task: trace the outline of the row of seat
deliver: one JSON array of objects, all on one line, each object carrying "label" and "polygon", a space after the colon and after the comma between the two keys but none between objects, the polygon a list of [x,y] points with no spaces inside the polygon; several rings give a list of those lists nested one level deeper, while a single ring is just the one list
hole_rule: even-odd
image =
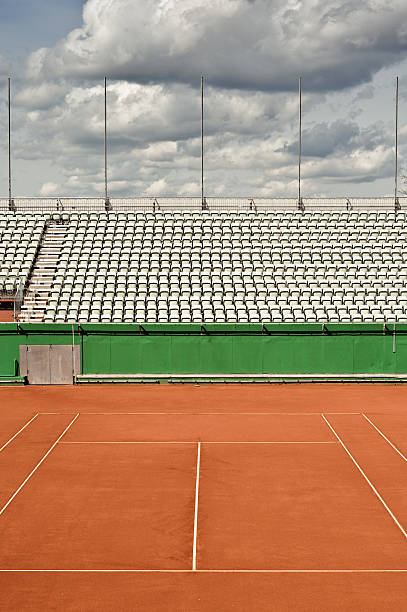
[{"label": "row of seat", "polygon": [[[342,212],[280,212],[258,213],[254,211],[234,212],[170,212],[146,213],[134,212],[83,213],[23,216],[8,214],[0,220],[0,281],[17,272],[27,276],[35,260],[41,261],[41,273],[36,273],[35,292],[41,293],[41,274],[46,278],[47,289],[39,297],[44,305],[46,321],[171,321],[282,321],[327,320],[360,321],[406,319],[407,289],[407,255],[405,249],[407,234],[407,214],[382,211]],[[41,240],[47,242],[47,252],[37,251]]]},{"label": "row of seat", "polygon": [[0,218],[0,286],[7,287],[8,292],[12,292],[12,288],[21,283],[26,283],[37,252],[44,230],[47,218],[43,216],[19,216],[7,214]]}]

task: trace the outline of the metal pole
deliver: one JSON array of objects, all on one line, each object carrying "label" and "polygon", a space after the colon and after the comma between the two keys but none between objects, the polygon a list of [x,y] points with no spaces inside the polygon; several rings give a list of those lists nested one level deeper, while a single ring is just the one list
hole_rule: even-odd
[{"label": "metal pole", "polygon": [[104,79],[104,164],[105,186],[105,203],[107,207],[109,202],[108,199],[108,193],[107,170],[107,76]]},{"label": "metal pole", "polygon": [[76,367],[75,360],[75,340],[74,329],[74,325],[72,322],[72,368],[73,380],[73,384],[75,381]]},{"label": "metal pole", "polygon": [[13,207],[12,202],[12,190],[11,167],[11,77],[8,77],[8,170],[9,192],[9,207],[10,211]]},{"label": "metal pole", "polygon": [[204,209],[204,76],[201,76],[201,205]]},{"label": "metal pole", "polygon": [[399,90],[399,78],[397,75],[396,80],[396,93],[395,116],[395,185],[394,190],[395,208],[398,209],[398,148],[398,112]]},{"label": "metal pole", "polygon": [[301,167],[302,145],[302,78],[300,75],[298,85],[299,89],[298,94],[299,92],[299,128],[298,151],[298,204],[300,208],[302,203],[301,196]]}]

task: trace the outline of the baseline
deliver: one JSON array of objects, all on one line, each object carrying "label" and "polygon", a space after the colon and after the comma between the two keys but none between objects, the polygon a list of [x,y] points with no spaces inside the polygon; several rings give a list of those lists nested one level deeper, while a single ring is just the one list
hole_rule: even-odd
[{"label": "baseline", "polygon": [[407,569],[401,568],[397,569],[365,569],[361,568],[357,569],[146,569],[124,568],[86,569],[88,568],[72,569],[65,568],[39,569],[0,569],[0,573],[101,573],[145,573],[192,574],[199,573],[206,574],[210,573],[219,574],[239,573],[244,574],[251,573],[256,574],[260,574],[264,573],[269,574],[363,574],[400,573],[402,574],[407,573]]}]

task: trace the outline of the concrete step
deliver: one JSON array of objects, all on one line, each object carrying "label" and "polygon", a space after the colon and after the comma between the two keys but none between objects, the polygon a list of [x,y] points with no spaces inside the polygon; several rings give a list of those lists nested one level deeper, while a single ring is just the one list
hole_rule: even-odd
[{"label": "concrete step", "polygon": [[37,296],[37,295],[46,297],[46,296],[50,295],[51,291],[51,288],[47,287],[42,287],[42,288],[35,290],[29,290],[25,295],[26,298],[31,298]]},{"label": "concrete step", "polygon": [[32,297],[34,298],[28,298],[24,300],[24,306],[41,305],[42,307],[46,306],[46,305],[48,301],[48,297],[40,298],[36,298]]},{"label": "concrete step", "polygon": [[67,232],[67,226],[62,226],[56,223],[52,223],[47,225],[39,247],[23,302],[20,319],[22,321],[42,321],[45,315],[59,261],[62,249],[64,245]]},{"label": "concrete step", "polygon": [[27,316],[40,316],[44,314],[45,313],[45,309],[24,309],[26,310],[22,310],[21,313]]},{"label": "concrete step", "polygon": [[26,310],[21,310],[21,314],[25,316],[38,316],[42,315],[45,311],[44,309],[24,309]]},{"label": "concrete step", "polygon": [[55,273],[53,272],[49,272],[51,273],[38,274],[34,277],[32,277],[33,282],[40,281],[47,281],[54,278]]},{"label": "concrete step", "polygon": [[33,270],[49,272],[50,269],[54,269],[57,267],[56,262],[57,261],[51,261],[47,260],[46,262],[39,262],[33,269]]},{"label": "concrete step", "polygon": [[43,283],[37,282],[36,283],[30,284],[30,291],[37,293],[38,293],[38,290],[45,290],[50,291],[52,284],[53,283],[45,282],[41,282]]}]

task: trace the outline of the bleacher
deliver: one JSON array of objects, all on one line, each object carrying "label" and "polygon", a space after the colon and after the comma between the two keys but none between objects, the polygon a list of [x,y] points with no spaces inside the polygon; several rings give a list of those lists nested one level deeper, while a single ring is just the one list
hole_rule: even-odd
[{"label": "bleacher", "polygon": [[20,214],[16,215],[9,212],[2,212],[0,215],[0,293],[11,296],[16,290],[20,281],[25,284],[28,280],[28,277],[36,255],[46,223],[47,215],[39,213]]},{"label": "bleacher", "polygon": [[[17,277],[25,279],[27,296],[20,316],[21,320],[43,320],[47,322],[299,322],[407,321],[407,256],[405,246],[407,235],[407,213],[403,211],[377,210],[339,210],[205,211],[200,210],[112,211],[31,214],[5,213],[0,222],[0,281],[4,285]],[[38,262],[45,261],[41,249],[47,240],[47,233],[57,237],[53,251],[55,262],[45,274],[48,279],[41,299],[43,304],[37,313],[30,284],[34,276],[38,284]]]}]

